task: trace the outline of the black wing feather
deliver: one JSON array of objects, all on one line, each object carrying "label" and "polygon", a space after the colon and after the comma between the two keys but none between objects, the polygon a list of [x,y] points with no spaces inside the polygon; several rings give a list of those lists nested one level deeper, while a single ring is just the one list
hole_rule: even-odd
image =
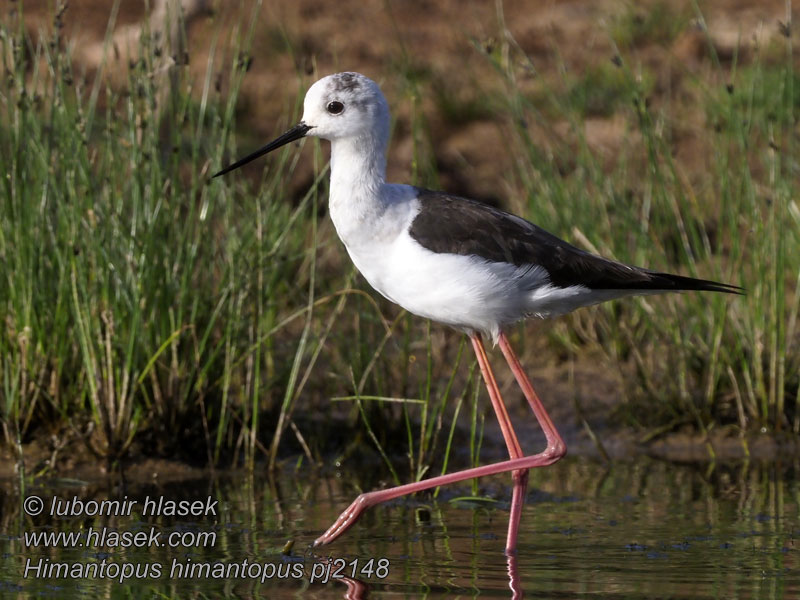
[{"label": "black wing feather", "polygon": [[691,290],[701,290],[734,293],[741,293],[741,288],[727,284],[658,272],[627,265],[592,254],[569,244],[537,226],[521,218],[472,200],[434,191],[417,188],[421,209],[412,222],[409,233],[419,243],[432,252],[477,256],[492,262],[505,262],[520,266],[534,264],[539,265],[548,271],[551,284],[560,287],[580,285],[593,289]]}]

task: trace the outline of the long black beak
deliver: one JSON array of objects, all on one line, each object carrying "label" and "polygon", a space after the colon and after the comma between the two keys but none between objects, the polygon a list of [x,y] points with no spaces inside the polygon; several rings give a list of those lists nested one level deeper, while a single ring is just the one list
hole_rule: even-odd
[{"label": "long black beak", "polygon": [[214,178],[223,175],[240,167],[254,160],[259,157],[276,149],[286,144],[304,137],[312,127],[302,121],[268,144],[252,153],[226,167],[212,176]]}]

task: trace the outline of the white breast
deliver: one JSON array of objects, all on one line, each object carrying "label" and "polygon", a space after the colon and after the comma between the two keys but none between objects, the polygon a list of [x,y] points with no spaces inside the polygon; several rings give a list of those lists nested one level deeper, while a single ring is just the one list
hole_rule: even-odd
[{"label": "white breast", "polygon": [[419,203],[413,187],[386,184],[380,195],[381,203],[360,204],[349,197],[348,202],[331,203],[331,216],[353,262],[372,287],[384,296],[414,314],[464,330],[481,332],[495,339],[502,327],[527,317],[545,318],[564,314],[577,308],[628,294],[619,290],[593,290],[579,285],[563,288],[551,285],[546,270],[538,265],[516,266],[508,263],[488,261],[479,257],[433,252],[422,246],[408,234],[408,228],[419,210]]},{"label": "white breast", "polygon": [[395,189],[381,195],[392,200],[377,214],[355,220],[331,208],[334,222],[353,262],[372,287],[386,297],[414,314],[462,329],[481,331],[495,337],[503,324],[514,322],[530,313],[527,307],[531,292],[545,283],[545,273],[539,268],[521,268],[502,263],[491,263],[477,257],[430,252],[409,236],[408,227],[419,210],[419,202],[410,186],[387,186]]}]

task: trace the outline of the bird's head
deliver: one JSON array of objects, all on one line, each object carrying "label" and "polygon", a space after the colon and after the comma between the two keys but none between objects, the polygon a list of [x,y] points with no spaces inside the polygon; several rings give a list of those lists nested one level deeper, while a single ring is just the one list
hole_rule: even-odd
[{"label": "bird's head", "polygon": [[225,174],[259,157],[288,143],[306,136],[313,136],[333,141],[348,139],[370,141],[380,148],[385,148],[389,133],[389,111],[387,102],[378,85],[366,76],[353,72],[343,72],[323,77],[310,87],[305,96],[303,118],[299,123],[265,146],[216,173],[214,177]]},{"label": "bird's head", "polygon": [[379,87],[375,82],[361,74],[352,72],[344,72],[327,76],[319,80],[310,87],[305,97],[302,122],[310,127],[308,134],[333,141],[344,138],[380,134],[384,129],[388,135],[389,111],[387,102]]}]

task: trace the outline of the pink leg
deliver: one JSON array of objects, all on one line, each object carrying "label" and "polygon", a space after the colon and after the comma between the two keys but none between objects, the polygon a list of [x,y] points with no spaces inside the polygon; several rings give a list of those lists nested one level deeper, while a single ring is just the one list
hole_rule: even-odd
[{"label": "pink leg", "polygon": [[522,368],[516,355],[511,347],[505,334],[501,333],[498,339],[499,345],[520,387],[545,434],[547,441],[547,448],[560,453],[562,457],[566,452],[566,446],[555,427]]},{"label": "pink leg", "polygon": [[528,470],[517,470],[512,473],[514,484],[512,492],[512,500],[510,512],[505,553],[510,556],[516,554],[517,540],[522,510],[524,503],[528,480]]},{"label": "pink leg", "polygon": [[500,392],[493,373],[484,347],[481,339],[478,334],[472,334],[470,337],[478,360],[479,366],[487,388],[490,398],[492,404],[500,425],[502,434],[507,446],[510,458],[519,458],[523,456],[522,450],[501,397]]},{"label": "pink leg", "polygon": [[512,592],[511,600],[521,600],[524,596],[520,581],[517,563],[517,558],[515,554],[507,554],[507,570],[509,577],[509,586]]},{"label": "pink leg", "polygon": [[[483,376],[508,449],[510,459],[521,459],[524,455],[503,402],[484,347],[481,338],[477,333],[470,336],[479,364]],[[512,499],[505,553],[510,554],[515,554],[520,520],[528,479],[528,470],[516,470],[512,472],[513,483]]]},{"label": "pink leg", "polygon": [[[528,378],[521,366],[517,357],[510,345],[505,333],[501,333],[497,341],[520,387],[545,434],[547,441],[547,448],[563,456],[566,452],[566,446],[552,422]],[[519,525],[529,473],[525,471],[523,475],[524,481],[518,485],[516,481],[517,472],[515,472],[515,486],[513,492],[511,510],[507,540],[506,553],[511,555],[515,552]]]},{"label": "pink leg", "polygon": [[352,579],[348,577],[343,577],[342,579],[347,588],[344,596],[345,600],[363,600],[366,596],[367,588],[366,584],[358,580]]},{"label": "pink leg", "polygon": [[507,545],[507,551],[513,552],[516,546],[516,539],[527,477],[527,469],[551,465],[565,455],[566,447],[522,370],[503,333],[499,339],[501,348],[537,419],[544,431],[548,442],[546,449],[542,452],[531,456],[521,456],[521,449],[511,426],[507,412],[500,402],[501,411],[493,398],[499,399],[499,391],[493,376],[487,378],[486,374],[491,373],[480,338],[473,336],[472,340],[483,373],[485,362],[486,370],[484,376],[510,453],[519,452],[520,456],[501,462],[473,468],[387,489],[360,494],[348,508],[341,514],[330,528],[314,542],[314,547],[332,542],[350,528],[366,509],[380,503],[428,489],[480,477],[512,471],[521,472],[520,476],[515,475],[515,483]]}]

